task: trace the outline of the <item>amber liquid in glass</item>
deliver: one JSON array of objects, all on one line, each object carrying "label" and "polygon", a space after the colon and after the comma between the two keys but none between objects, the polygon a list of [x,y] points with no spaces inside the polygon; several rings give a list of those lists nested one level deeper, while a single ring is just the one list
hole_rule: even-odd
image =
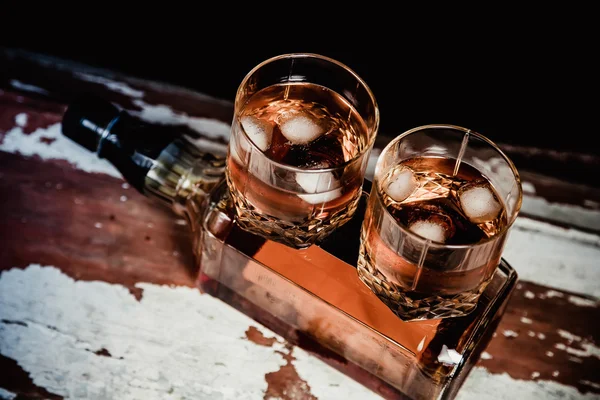
[{"label": "amber liquid in glass", "polygon": [[[476,305],[476,300],[491,278],[500,260],[501,250],[498,246],[488,246],[479,249],[453,248],[452,245],[474,245],[485,242],[503,230],[507,223],[506,210],[490,182],[475,168],[463,163],[455,174],[456,160],[448,158],[420,157],[406,160],[390,170],[377,184],[377,195],[370,196],[370,203],[363,226],[358,269],[361,280],[403,319],[408,320],[434,315],[438,317],[457,316],[470,312]],[[411,170],[418,186],[407,198],[400,201],[395,200],[385,191],[389,184],[399,172],[406,171],[406,167]],[[464,194],[473,189],[489,190],[495,203],[491,214],[475,217],[476,212],[465,212],[465,207],[482,207],[479,203],[470,204]],[[429,232],[429,236],[417,240],[400,233],[397,224],[416,234]],[[425,243],[425,238],[431,239],[430,243]]]},{"label": "amber liquid in glass", "polygon": [[[247,132],[259,130],[257,136],[247,135],[257,146],[253,148],[245,137],[240,138],[229,150],[227,165],[227,180],[235,205],[239,225],[250,232],[297,247],[306,247],[322,238],[347,221],[356,209],[362,183],[361,165],[351,163],[368,145],[367,127],[358,113],[342,96],[325,87],[308,83],[288,83],[270,86],[254,94],[243,108],[239,117],[240,124]],[[302,171],[314,171],[311,175]]]}]

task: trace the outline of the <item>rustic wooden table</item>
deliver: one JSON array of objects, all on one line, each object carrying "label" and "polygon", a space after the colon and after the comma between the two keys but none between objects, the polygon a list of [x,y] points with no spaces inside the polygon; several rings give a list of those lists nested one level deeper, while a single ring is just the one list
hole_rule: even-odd
[{"label": "rustic wooden table", "polygon": [[[179,87],[134,78],[42,56],[6,49],[0,53],[0,371],[0,398],[176,399],[366,399],[395,396],[383,390],[370,390],[321,360],[313,351],[293,345],[241,313],[196,288],[189,232],[185,222],[134,191],[108,163],[95,159],[61,135],[60,121],[66,105],[76,93],[96,93],[125,107],[146,121],[171,125],[201,133],[212,147],[226,147],[233,104]],[[513,229],[504,254],[521,278],[494,338],[459,392],[458,399],[600,399],[600,309],[600,190],[594,181],[575,183],[566,172],[599,171],[599,157],[500,144],[521,170],[525,194],[522,212]],[[398,132],[380,132],[373,159],[389,138]]]}]

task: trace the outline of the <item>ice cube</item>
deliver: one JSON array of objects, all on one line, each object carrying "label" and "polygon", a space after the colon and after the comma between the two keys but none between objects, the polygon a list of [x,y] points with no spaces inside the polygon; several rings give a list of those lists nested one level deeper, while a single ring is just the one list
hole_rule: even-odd
[{"label": "ice cube", "polygon": [[384,189],[387,195],[395,201],[400,202],[408,198],[415,190],[418,186],[418,182],[412,170],[406,167],[402,167],[398,170],[396,170],[388,182],[387,187]]},{"label": "ice cube", "polygon": [[305,192],[310,193],[319,193],[331,190],[339,186],[337,181],[332,172],[298,172],[296,175],[296,181]]},{"label": "ice cube", "polygon": [[284,137],[293,144],[301,145],[309,143],[316,139],[326,131],[322,126],[318,124],[316,120],[304,114],[296,114],[281,121],[279,127]]},{"label": "ice cube", "polygon": [[263,152],[267,150],[271,144],[273,133],[273,126],[269,122],[260,119],[254,116],[245,116],[241,119],[241,123],[246,133],[252,142]]},{"label": "ice cube", "polygon": [[301,199],[310,204],[322,204],[328,202],[337,198],[341,196],[342,192],[341,188],[338,188],[331,191],[321,193],[311,194],[300,194],[298,195]]},{"label": "ice cube", "polygon": [[469,220],[474,223],[481,223],[488,222],[497,217],[502,207],[495,195],[492,189],[488,183],[475,182],[464,185],[459,189],[458,194],[461,208]]},{"label": "ice cube", "polygon": [[427,239],[438,242],[444,243],[446,239],[446,232],[442,224],[437,223],[430,220],[419,220],[409,225],[409,230]]},{"label": "ice cube", "polygon": [[342,192],[339,183],[331,172],[323,172],[303,173],[301,172],[296,174],[296,181],[298,184],[307,194],[298,194],[299,197],[310,204],[321,204],[332,200],[342,195]]}]

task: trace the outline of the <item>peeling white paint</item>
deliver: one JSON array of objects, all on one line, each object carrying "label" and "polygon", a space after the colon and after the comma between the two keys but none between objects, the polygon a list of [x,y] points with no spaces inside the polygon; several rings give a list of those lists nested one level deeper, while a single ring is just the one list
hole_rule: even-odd
[{"label": "peeling white paint", "polygon": [[586,198],[583,202],[583,204],[586,208],[587,207],[595,209],[600,209],[600,204],[599,202],[587,199]]},{"label": "peeling white paint", "polygon": [[599,302],[597,300],[593,300],[577,296],[571,295],[568,297],[568,301],[571,303],[581,307],[597,307]]},{"label": "peeling white paint", "polygon": [[532,371],[531,378],[531,379],[535,379],[539,377],[540,375],[540,373],[536,371],[534,371],[533,373]]},{"label": "peeling white paint", "polygon": [[597,230],[600,225],[600,213],[598,210],[586,208],[578,205],[555,203],[550,202],[544,198],[524,194],[522,203],[521,212],[528,215],[546,219],[593,230]]},{"label": "peeling white paint", "polygon": [[560,329],[557,330],[557,331],[559,335],[560,336],[568,340],[570,345],[573,341],[581,341],[581,337],[573,334],[567,331]]},{"label": "peeling white paint", "polygon": [[9,81],[9,83],[12,87],[18,90],[35,93],[46,95],[50,94],[47,90],[34,85],[24,83],[18,80],[13,79]]},{"label": "peeling white paint", "polygon": [[[130,113],[148,122],[169,125],[185,125],[206,137],[193,140],[199,146],[207,151],[210,151],[225,155],[227,148],[226,144],[209,140],[210,139],[219,139],[227,142],[230,134],[230,125],[212,118],[197,117],[193,117],[181,112],[177,112],[167,105],[152,105],[141,100],[145,95],[144,91],[132,88],[129,84],[102,76],[81,72],[74,72],[76,77],[85,81],[96,83],[104,86],[110,90],[123,94],[135,100],[132,102],[143,110],[139,111],[130,111]],[[34,86],[21,84],[17,81],[13,81],[22,88],[28,87],[30,91],[36,91]],[[43,89],[37,88],[37,91],[46,91]],[[94,158],[94,154],[89,154],[90,158]],[[54,143],[50,145],[58,145]]]},{"label": "peeling white paint", "polygon": [[545,354],[547,357],[553,357],[554,355],[555,354],[551,351],[546,351]]},{"label": "peeling white paint", "polygon": [[[55,268],[32,265],[23,270],[15,269],[0,273],[0,320],[19,321],[27,325],[0,323],[0,353],[15,360],[28,373],[35,384],[53,393],[72,398],[167,399],[183,398],[208,399],[258,399],[263,397],[266,386],[264,375],[279,368],[286,361],[276,351],[283,351],[283,339],[222,302],[193,288],[137,284],[144,292],[139,303],[123,286],[101,282],[74,281]],[[552,381],[524,381],[511,378],[506,374],[495,375],[475,366],[458,395],[457,400],[571,399],[591,399],[590,394],[582,397],[575,389]],[[380,397],[301,349],[293,348],[294,365],[299,375],[311,387],[311,393],[320,399],[376,399]],[[255,326],[267,337],[275,337],[278,342],[272,347],[260,346],[243,338],[248,326]],[[106,348],[112,357],[98,356],[93,352]],[[450,361],[459,361],[446,349]]]},{"label": "peeling white paint", "polygon": [[[21,154],[25,156],[38,156],[45,160],[51,159],[66,160],[76,168],[89,172],[102,173],[121,178],[121,175],[118,170],[105,160],[98,159],[95,155],[62,135],[60,122],[45,128],[40,128],[29,134],[25,134],[21,126],[16,126],[7,132],[0,146],[0,151]],[[45,138],[55,139],[50,143],[42,142],[40,139]]]},{"label": "peeling white paint", "polygon": [[589,386],[596,389],[600,389],[600,384],[586,380],[580,380],[579,383]]},{"label": "peeling white paint", "polygon": [[[7,132],[2,143],[0,143],[0,150],[12,153],[17,153],[27,156],[37,155],[43,159],[56,159],[68,161],[76,168],[89,172],[104,173],[122,179],[120,172],[106,160],[98,159],[95,154],[80,146],[63,135],[60,122],[45,128],[40,128],[29,134],[24,133],[22,127],[26,125],[28,117],[24,112],[15,116],[15,127]],[[220,138],[229,133],[229,125],[215,120],[193,117],[186,117],[192,119],[191,124],[196,126],[197,130],[208,137]],[[210,141],[206,139],[196,139],[195,143],[207,151],[213,151],[220,154],[226,154],[227,145]],[[171,109],[172,117],[166,119],[162,122],[166,124],[172,123],[180,117],[175,118]],[[161,118],[151,111],[145,117]],[[42,142],[41,138],[55,139],[50,143]]]},{"label": "peeling white paint", "polygon": [[148,122],[169,125],[185,125],[197,132],[208,138],[217,139],[223,139],[228,140],[230,133],[230,125],[212,118],[194,117],[182,112],[177,112],[171,107],[167,105],[151,105],[141,100],[134,100],[133,103],[143,109],[140,111],[130,111],[130,113]]},{"label": "peeling white paint", "polygon": [[19,50],[6,49],[4,52],[15,57],[24,57],[33,62],[43,66],[48,69],[67,71],[71,73],[85,73],[90,75],[110,78],[118,82],[131,82],[137,85],[162,93],[168,93],[179,94],[199,99],[204,101],[208,100],[225,104],[230,105],[231,101],[217,98],[179,86],[164,82],[148,80],[120,74],[108,69],[93,67],[89,65],[77,63],[71,60],[68,61],[58,58],[37,53],[30,53]]},{"label": "peeling white paint", "polygon": [[545,297],[548,298],[552,298],[556,297],[560,298],[564,297],[564,293],[553,290],[549,290],[545,293]]},{"label": "peeling white paint", "polygon": [[584,349],[582,350],[569,347],[562,343],[558,343],[553,346],[557,349],[565,351],[570,354],[579,357],[588,357],[593,356],[600,359],[600,349],[591,343],[587,342],[583,342],[578,345]]},{"label": "peeling white paint", "polygon": [[526,292],[525,290],[524,296],[529,299],[533,299],[535,298],[535,294],[532,292],[527,290]]},{"label": "peeling white paint", "polygon": [[597,264],[600,257],[600,236],[583,232],[575,229],[568,229],[520,216],[515,222],[511,231],[504,251],[503,256],[517,271],[521,280],[528,281],[558,289],[595,297],[600,296],[600,269]]},{"label": "peeling white paint", "polygon": [[[566,229],[520,216],[517,220],[511,232],[503,256],[517,270],[521,279],[545,285],[559,289],[596,297],[600,297],[600,287],[596,284],[600,279],[600,269],[596,268],[596,260],[600,259],[600,236],[579,231],[575,229]],[[0,146],[0,150],[27,155],[37,155],[45,159],[60,159],[67,160],[77,168],[90,172],[98,172],[121,178],[120,173],[107,161],[98,159],[92,154],[63,136],[58,123],[44,129],[39,129],[28,135],[24,134],[21,127],[17,126],[9,131]],[[139,105],[143,108],[141,115],[145,118],[156,122],[186,124],[213,138],[227,138],[229,134],[229,125],[219,121],[191,116],[177,112],[166,106],[150,106],[138,99]],[[583,299],[578,305],[591,306],[596,303]],[[56,139],[51,143],[40,142],[41,137]],[[225,144],[213,142],[220,150],[225,151]],[[374,150],[371,158],[375,160],[377,154]],[[578,301],[573,297],[574,304]],[[126,91],[123,86],[120,91]]]},{"label": "peeling white paint", "polygon": [[523,192],[528,194],[533,195],[536,193],[535,185],[534,184],[530,182],[522,181],[521,183]]},{"label": "peeling white paint", "polygon": [[518,333],[512,330],[505,330],[502,332],[505,337],[517,337],[519,336]]},{"label": "peeling white paint", "polygon": [[[510,239],[505,253],[505,257],[518,271],[521,279],[544,284],[558,288],[582,293],[587,295],[598,296],[600,292],[598,288],[590,287],[590,285],[597,286],[596,282],[597,274],[590,273],[589,262],[595,258],[599,254],[597,250],[593,251],[593,247],[598,247],[600,242],[600,237],[573,230],[566,230],[525,218],[519,217],[511,235],[511,241]],[[101,172],[120,177],[119,173],[107,163],[108,168],[114,171],[108,172],[96,167],[89,167],[96,161],[105,162],[97,159],[88,152],[65,138],[64,141],[86,154],[80,159],[72,154],[77,152],[58,141],[62,138],[58,124],[52,126],[45,130],[40,129],[30,135],[25,135],[19,127],[19,121],[16,120],[17,127],[7,133],[9,145],[6,145],[7,139],[5,138],[4,143],[0,144],[0,150],[14,152],[18,152],[25,155],[31,155],[36,154],[45,159],[52,158],[63,159],[72,163],[76,167],[91,172]],[[502,375],[492,375],[480,368],[475,368],[474,372],[470,375],[465,386],[470,383],[476,387],[480,383],[472,383],[477,379],[484,381],[491,379],[494,385],[498,385],[500,381],[505,380]],[[561,240],[566,242],[572,240],[578,242],[584,250],[584,270],[582,273],[570,275],[571,269],[578,269],[582,266],[577,262],[580,258],[580,254],[576,254],[578,249],[574,249],[572,243],[565,243],[565,246],[559,246],[558,256],[555,252],[554,244],[560,242]],[[524,395],[529,394],[532,387],[531,382],[513,380],[511,377],[505,376],[511,381],[509,386]],[[545,242],[544,246],[539,243],[534,243],[534,248],[525,249],[511,243],[518,242],[514,236],[520,237],[523,245],[530,245],[528,241],[523,242],[522,239],[534,238],[540,235],[540,242]],[[552,247],[553,253],[546,256],[546,260],[550,259],[557,260],[549,265],[544,261],[533,263],[527,261],[540,257],[539,248],[547,249]],[[188,119],[193,117],[171,111],[176,116],[172,118],[170,123],[177,124],[183,123],[189,126],[194,125],[194,121]],[[575,304],[588,307],[597,306],[597,302],[577,296],[569,296],[569,301]],[[476,397],[468,397],[472,393],[465,393],[464,388],[459,394],[459,399],[484,399],[489,398],[497,399],[497,393],[487,396],[483,395]],[[168,111],[161,109],[149,109],[146,118],[156,118],[152,114],[157,115],[161,113],[168,114]],[[39,138],[43,136],[56,139],[53,143],[49,144],[39,142]],[[569,396],[571,396],[571,388],[563,385],[558,385],[563,387],[555,390],[561,390]],[[4,330],[0,336],[0,352],[4,353]],[[214,389],[205,386],[199,392],[207,391],[207,396],[214,395],[218,392],[209,392]],[[22,327],[19,325],[6,325],[11,329],[17,327],[14,329],[22,328],[28,331],[32,331],[31,327]],[[556,383],[548,381],[544,388],[550,390],[554,390]],[[24,139],[38,134],[38,131],[44,131],[39,133],[36,143]],[[97,367],[100,371],[106,366],[101,363],[89,367],[93,369]],[[52,136],[52,133],[45,132],[53,129],[57,130],[59,136]],[[511,388],[506,398],[514,399],[515,397]],[[553,229],[547,230],[542,234],[540,234],[539,229],[545,230],[545,225],[552,227]],[[554,397],[537,397],[534,393],[533,397],[521,397],[517,396],[516,398],[556,398]],[[106,359],[105,364],[112,360],[110,357],[98,357],[91,355],[99,359]],[[9,138],[11,134],[24,137],[17,140]],[[545,381],[539,381],[534,384],[532,389],[540,390],[539,386],[534,386]],[[221,127],[215,137],[219,137],[224,131]],[[151,285],[149,286],[158,290],[158,288],[166,290],[167,288]],[[575,253],[571,258],[565,250],[565,249]],[[578,358],[571,357],[573,362],[582,362]],[[576,391],[577,397],[563,397],[566,398],[588,398],[586,397],[579,397],[579,393]],[[70,285],[77,285],[84,282],[70,282]],[[3,300],[3,293],[0,289],[0,300]],[[4,312],[4,307],[0,307],[0,315]],[[0,278],[0,286],[4,278],[4,274]],[[554,354],[551,352],[545,352],[550,357]],[[22,147],[15,145],[14,142],[19,142]],[[86,282],[88,284],[102,284],[94,282]],[[145,292],[141,304],[143,303],[147,293]],[[203,128],[207,125],[198,124],[199,127]],[[297,350],[293,350],[297,358],[300,353],[296,354]],[[310,372],[305,372],[304,376],[310,375]],[[528,298],[530,291],[524,294]],[[316,392],[313,387],[313,393],[319,397]],[[166,395],[160,398],[171,398]],[[229,131],[229,127],[227,124],[227,135]],[[551,270],[550,277],[546,276]],[[580,285],[583,283],[588,283],[588,285]],[[145,394],[145,392],[139,392],[139,394]],[[161,106],[149,106],[152,107],[163,107]],[[522,384],[530,386],[523,387]],[[43,333],[36,333],[43,336]],[[552,272],[558,270],[556,274]],[[118,285],[108,285],[118,287]],[[179,289],[167,289],[169,290],[177,290]],[[33,323],[32,327],[37,327]],[[565,350],[569,352],[565,345]],[[42,375],[39,371],[37,375]],[[553,297],[548,295],[546,292],[546,296]],[[16,129],[20,130],[20,134]],[[25,357],[21,352],[21,356]],[[197,378],[195,374],[193,378]],[[313,385],[309,382],[312,388]],[[12,139],[13,144],[10,143]]]},{"label": "peeling white paint", "polygon": [[484,351],[483,353],[482,351],[481,358],[482,360],[486,360],[493,359],[493,356],[489,353]]},{"label": "peeling white paint", "polygon": [[223,143],[210,140],[202,138],[187,138],[197,146],[204,151],[214,153],[212,154],[224,156],[227,154],[228,145]]},{"label": "peeling white paint", "polygon": [[15,116],[15,122],[17,126],[24,127],[26,126],[28,119],[28,115],[25,113],[20,113]]},{"label": "peeling white paint", "polygon": [[[381,397],[346,376],[334,368],[323,368],[322,361],[298,348],[294,348],[293,355],[297,359],[292,362],[299,376],[309,384],[311,394],[318,399],[336,399],[355,400],[382,399]],[[291,393],[287,395],[291,398],[297,398]]]},{"label": "peeling white paint", "polygon": [[14,393],[9,391],[2,388],[0,388],[0,399],[3,400],[13,400],[17,395]]},{"label": "peeling white paint", "polygon": [[530,318],[522,317],[521,316],[520,320],[522,323],[527,324],[532,324],[533,322]]},{"label": "peeling white paint", "polygon": [[[0,320],[17,321],[26,324],[0,323],[0,353],[16,361],[28,373],[35,384],[53,393],[70,398],[160,399],[190,398],[199,399],[257,399],[263,397],[267,386],[265,374],[276,371],[286,363],[279,351],[284,350],[282,338],[221,301],[194,288],[162,286],[142,283],[135,285],[144,291],[139,303],[124,286],[98,282],[75,281],[55,268],[31,265],[25,269],[13,269],[0,273]],[[375,394],[316,358],[299,349],[294,349],[295,365],[300,376],[307,381],[312,393],[323,399],[338,395],[348,399],[379,398]],[[274,337],[279,341],[272,347],[262,346],[245,339],[245,331],[253,325],[267,337]],[[110,352],[110,357],[93,354],[102,349]]]},{"label": "peeling white paint", "polygon": [[550,237],[555,237],[560,239],[574,241],[586,245],[595,246],[600,247],[600,235],[586,232],[573,228],[566,228],[549,223],[535,220],[530,218],[522,218],[518,217],[515,222],[515,227],[522,231],[540,233]]},{"label": "peeling white paint", "polygon": [[592,393],[581,394],[576,388],[553,381],[547,380],[521,380],[510,377],[507,373],[499,374],[491,374],[485,368],[479,367],[474,367],[457,396],[455,400],[597,400],[599,395]]},{"label": "peeling white paint", "polygon": [[[566,204],[551,202],[542,197],[538,197],[531,192],[535,192],[535,186],[527,182],[522,182],[523,194],[521,209],[521,213],[531,216],[559,222],[582,228],[597,230],[600,225],[600,211],[587,208],[578,205]],[[473,157],[473,167],[481,168],[485,171],[507,171],[506,176],[510,176],[510,172],[504,161],[500,158],[494,158],[486,160]],[[505,183],[509,188],[511,184],[507,181]]]},{"label": "peeling white paint", "polygon": [[117,92],[133,98],[141,98],[145,95],[144,91],[138,90],[133,88],[127,84],[123,82],[113,80],[103,76],[95,75],[79,72],[75,72],[74,76],[82,80],[86,81],[100,84],[115,92]]}]

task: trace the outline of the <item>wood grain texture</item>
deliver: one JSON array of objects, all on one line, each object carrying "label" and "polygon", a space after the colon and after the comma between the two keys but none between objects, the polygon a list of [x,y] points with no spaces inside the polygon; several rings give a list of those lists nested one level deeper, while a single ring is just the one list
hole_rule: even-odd
[{"label": "wood grain texture", "polygon": [[[61,270],[76,280],[99,280],[124,285],[139,298],[144,294],[135,284],[141,282],[194,286],[195,274],[188,227],[167,211],[131,189],[123,189],[121,180],[101,174],[91,174],[74,169],[63,162],[28,159],[8,153],[0,153],[0,164],[5,172],[0,185],[0,208],[5,211],[0,217],[1,269],[24,267],[32,263],[60,266]],[[543,295],[553,289],[524,281],[513,295],[495,338],[487,351],[493,358],[481,360],[480,364],[493,373],[506,373],[517,379],[531,379],[533,372],[539,372],[541,377],[577,387],[583,391],[600,392],[580,381],[596,382],[595,371],[600,365],[596,356],[576,357],[554,346],[561,343],[569,348],[580,349],[581,342],[593,345],[600,335],[598,322],[600,313],[592,298],[584,308],[569,300],[570,296],[583,297],[562,291],[553,291],[550,297]],[[574,344],[559,335],[561,330],[583,338]],[[504,335],[508,331],[514,332],[519,336]],[[546,355],[547,351],[554,352],[553,358]],[[127,195],[127,202],[119,200]],[[560,375],[552,376],[558,370]]]},{"label": "wood grain texture", "polygon": [[588,299],[587,306],[581,306],[570,297],[575,296],[579,299],[584,299],[564,291],[557,291],[529,282],[521,282],[513,294],[505,314],[493,339],[487,349],[488,356],[478,362],[492,373],[507,373],[515,379],[553,380],[575,387],[583,393],[587,392],[600,393],[597,389],[584,382],[598,382],[596,370],[600,365],[599,354],[600,348],[596,347],[596,342],[600,336],[600,303],[594,299]]},{"label": "wood grain texture", "polygon": [[[135,283],[144,282],[193,286],[196,273],[191,253],[191,238],[188,227],[175,217],[169,209],[164,209],[131,188],[123,190],[123,181],[103,174],[91,174],[73,169],[65,162],[45,162],[0,152],[0,164],[5,172],[0,184],[0,207],[3,211],[0,224],[0,240],[3,244],[1,252],[3,268],[21,267],[43,260],[44,265],[59,265],[69,276],[79,280],[100,280],[122,284],[136,292]],[[139,257],[146,253],[149,257]]]},{"label": "wood grain texture", "polygon": [[[72,278],[81,281],[102,281],[125,286],[139,300],[144,296],[138,282],[194,287],[196,274],[191,251],[190,234],[185,222],[128,187],[116,176],[82,170],[67,159],[0,151],[0,270],[26,267],[32,264],[53,265]],[[522,281],[513,295],[495,336],[479,366],[496,375],[506,374],[518,381],[551,381],[575,388],[582,394],[600,394],[600,382],[596,372],[600,367],[600,352],[597,346],[600,336],[598,298],[538,284],[534,281]],[[232,109],[231,104],[171,86],[111,75],[103,80],[90,71],[76,73],[69,65],[44,65],[25,58],[4,53],[0,59],[4,67],[0,73],[0,142],[17,126],[19,115],[27,115],[27,122],[20,125],[24,137],[59,123],[68,100],[81,91],[96,93],[139,113],[164,104],[161,115],[170,115],[170,123],[188,129],[202,121],[189,118],[209,118],[226,123],[230,121]],[[561,163],[563,158],[552,155],[536,155],[532,164],[523,156],[523,178],[535,186],[535,196],[551,204],[571,205],[592,213],[598,210],[600,199],[599,189],[586,183],[567,182],[553,177],[551,164],[535,165],[541,156]],[[267,378],[270,396],[277,397],[292,389],[305,392],[292,398],[313,398],[309,383],[299,376],[291,362],[292,351],[282,355],[290,358],[285,367]],[[16,363],[3,356],[1,364],[15,379],[0,381],[0,387],[28,398],[55,398],[47,390],[32,383]],[[563,226],[575,226],[593,232],[600,230],[600,226],[576,224],[569,225],[569,212],[558,218],[533,210],[531,215]],[[264,346],[272,345],[272,339],[264,339],[250,328],[246,334],[251,342]],[[41,135],[37,140],[50,148],[57,139]],[[306,349],[323,358],[329,357],[324,351],[306,344]],[[225,143],[225,139],[217,135],[206,139],[215,143]],[[577,162],[587,163],[596,169],[596,159],[581,159]],[[106,357],[108,350],[98,349],[98,356]],[[23,321],[3,321],[5,325]],[[579,247],[574,239],[573,252]],[[383,134],[379,146],[386,142]]]}]

